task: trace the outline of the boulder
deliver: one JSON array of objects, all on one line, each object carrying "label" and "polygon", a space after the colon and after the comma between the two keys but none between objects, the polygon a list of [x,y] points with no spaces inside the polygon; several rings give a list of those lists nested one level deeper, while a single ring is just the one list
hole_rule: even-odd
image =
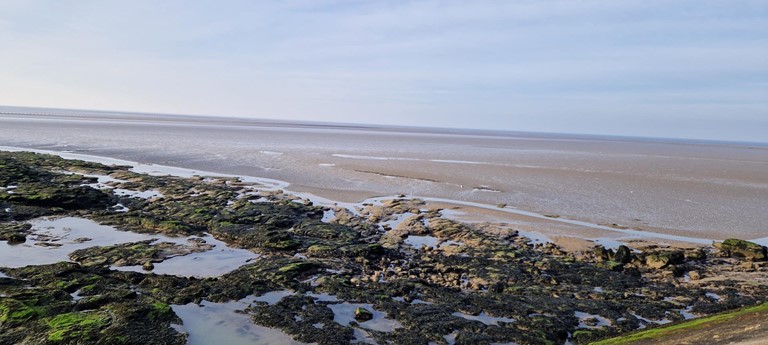
[{"label": "boulder", "polygon": [[685,257],[683,251],[669,251],[665,252],[657,252],[645,255],[646,265],[649,267],[655,269],[660,269],[665,268],[671,265],[681,264],[685,261]]},{"label": "boulder", "polygon": [[154,268],[154,264],[150,261],[146,261],[142,266],[142,268],[146,271],[152,271]]},{"label": "boulder", "polygon": [[613,256],[613,260],[622,264],[626,264],[632,261],[632,254],[630,249],[626,246],[624,245],[620,245]]},{"label": "boulder", "polygon": [[760,245],[756,243],[738,239],[727,239],[722,242],[715,242],[713,245],[721,251],[724,255],[728,257],[745,258],[752,261],[764,261],[768,258],[768,254],[765,246]]},{"label": "boulder", "polygon": [[609,260],[613,255],[613,251],[604,247],[600,245],[593,248],[593,252],[596,261],[600,262]]},{"label": "boulder", "polygon": [[698,249],[688,250],[686,253],[686,258],[689,260],[706,260],[707,256],[707,255],[706,251],[702,248],[696,248]]},{"label": "boulder", "polygon": [[373,318],[373,314],[371,312],[364,308],[356,308],[355,310],[354,317],[357,321],[362,322],[364,322],[372,319]]}]

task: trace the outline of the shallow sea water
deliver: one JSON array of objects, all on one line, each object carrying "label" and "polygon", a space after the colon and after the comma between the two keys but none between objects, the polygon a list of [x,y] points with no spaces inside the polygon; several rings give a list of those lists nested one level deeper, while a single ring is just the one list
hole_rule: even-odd
[{"label": "shallow sea water", "polygon": [[[73,217],[64,218],[41,218],[28,222],[33,225],[32,232],[25,243],[11,245],[4,241],[0,241],[0,266],[9,267],[21,267],[29,265],[37,265],[50,264],[62,261],[69,261],[69,254],[76,250],[96,246],[105,246],[155,239],[162,241],[182,244],[185,239],[158,235],[151,235],[120,231],[110,226],[101,225],[88,219]],[[56,246],[41,246],[41,244],[50,243]],[[89,238],[90,240],[81,242],[77,239]]]},{"label": "shallow sea water", "polygon": [[185,332],[189,335],[188,345],[204,345],[217,344],[240,345],[269,345],[273,344],[296,345],[304,344],[293,340],[290,336],[279,330],[261,326],[254,324],[249,315],[236,312],[246,309],[253,301],[253,297],[242,300],[223,303],[216,303],[204,301],[199,305],[192,303],[184,305],[171,305],[172,310],[183,320],[183,325],[175,326],[177,330]]}]

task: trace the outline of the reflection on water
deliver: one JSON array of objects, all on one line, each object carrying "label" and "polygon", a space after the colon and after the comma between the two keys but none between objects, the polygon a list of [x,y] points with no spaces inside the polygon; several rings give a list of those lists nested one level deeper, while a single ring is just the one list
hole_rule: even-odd
[{"label": "reflection on water", "polygon": [[[316,302],[329,302],[325,305],[332,310],[334,314],[334,321],[343,326],[348,326],[354,321],[358,323],[361,328],[383,332],[390,332],[397,328],[404,327],[396,320],[386,318],[386,313],[374,309],[372,304],[341,302],[336,296],[325,293],[315,294],[317,293],[307,293],[306,295],[316,299]],[[362,308],[370,311],[372,315],[372,319],[367,321],[357,321],[354,317],[357,308]]]},{"label": "reflection on water", "polygon": [[[591,329],[600,328],[606,326],[611,326],[612,322],[608,319],[599,315],[586,313],[586,312],[575,311],[574,314],[579,320],[579,324],[577,328],[586,328]],[[596,320],[596,323],[593,325],[587,322],[589,320]]]},{"label": "reflection on water", "polygon": [[[398,321],[386,318],[386,313],[375,310],[371,304],[350,303],[344,302],[343,303],[333,304],[329,304],[326,306],[334,312],[334,321],[343,326],[347,326],[354,321],[358,322],[360,327],[367,329],[385,332],[390,332],[397,328],[403,327]],[[374,317],[370,320],[362,322],[355,320],[354,315],[357,308],[363,308],[371,312]]]},{"label": "reflection on water", "polygon": [[11,245],[4,241],[0,241],[0,266],[9,267],[21,267],[29,265],[39,265],[50,264],[62,261],[69,261],[69,254],[76,250],[97,246],[106,246],[155,239],[159,239],[163,241],[178,243],[181,239],[158,235],[151,235],[120,231],[110,226],[101,225],[88,219],[73,217],[63,218],[40,218],[29,222],[32,226],[32,234],[28,235],[26,243]]},{"label": "reflection on water", "polygon": [[294,292],[289,290],[284,290],[282,291],[274,291],[266,293],[260,296],[253,299],[253,301],[258,302],[265,302],[270,305],[276,304],[285,297],[290,296],[294,294]]},{"label": "reflection on water", "polygon": [[[206,234],[206,236],[202,238],[206,243],[215,246],[211,250],[179,256],[173,257],[159,263],[155,263],[152,272],[159,274],[164,274],[185,277],[194,277],[203,278],[219,276],[230,272],[260,257],[260,255],[245,249],[233,248],[228,246],[225,242],[215,239],[210,234]],[[141,265],[135,266],[112,267],[112,269],[123,271],[130,271],[146,273]]]},{"label": "reflection on water", "polygon": [[455,312],[451,315],[463,318],[468,320],[479,321],[487,325],[498,325],[498,323],[511,323],[515,321],[515,320],[511,318],[501,317],[494,317],[489,315],[482,311],[479,315],[472,315],[459,312]]},{"label": "reflection on water", "polygon": [[[69,254],[76,250],[99,246],[107,246],[156,239],[155,243],[168,242],[183,245],[189,245],[188,240],[195,237],[171,237],[159,234],[150,235],[116,230],[114,227],[102,225],[88,219],[76,217],[66,217],[64,218],[40,218],[29,222],[33,225],[25,243],[11,245],[4,241],[0,241],[0,266],[15,268],[30,265],[52,264],[61,261],[69,261]],[[248,250],[228,247],[224,242],[217,240],[207,233],[202,239],[215,247],[208,251],[173,257],[159,263],[155,263],[154,273],[182,276],[215,277],[232,271],[260,256]],[[111,267],[116,270],[141,272],[146,273],[141,266]]]},{"label": "reflection on water", "polygon": [[185,305],[171,305],[172,309],[183,321],[183,327],[176,326],[176,330],[182,330],[189,335],[188,345],[203,345],[216,344],[239,345],[262,345],[279,344],[294,345],[304,344],[294,340],[288,335],[279,330],[261,326],[254,324],[249,316],[238,312],[248,307],[249,303],[254,300],[252,296],[243,300],[224,303],[216,303],[204,301],[199,305],[192,303]]},{"label": "reflection on water", "polygon": [[428,247],[435,248],[439,242],[439,240],[432,236],[421,236],[411,235],[406,237],[404,241],[407,244],[413,247],[418,249],[424,247]]}]

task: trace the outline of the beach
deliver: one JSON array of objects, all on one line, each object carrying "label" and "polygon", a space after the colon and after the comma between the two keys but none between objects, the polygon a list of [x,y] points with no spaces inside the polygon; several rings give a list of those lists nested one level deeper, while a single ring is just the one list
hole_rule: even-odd
[{"label": "beach", "polygon": [[[356,202],[376,196],[405,195],[440,199],[463,213],[463,221],[502,222],[552,238],[574,238],[636,240],[659,234],[713,240],[735,237],[763,242],[766,235],[764,226],[768,221],[768,147],[762,145],[566,135],[342,125],[219,118],[123,115],[92,113],[81,115],[36,116],[4,114],[0,118],[0,145],[93,155],[221,173],[272,178],[287,182],[291,191],[307,193],[339,202]],[[471,206],[472,202],[488,206],[506,205],[504,209],[546,215],[550,220]],[[563,223],[563,218],[611,228],[606,229]],[[613,230],[636,230],[641,233],[618,232]]]},{"label": "beach", "polygon": [[[723,241],[637,229],[616,224],[601,224],[550,213],[538,213],[512,206],[414,194],[363,196],[348,202],[307,192],[291,182],[270,178],[119,159],[86,151],[0,146],[0,321],[0,343],[99,343],[118,337],[126,343],[195,345],[222,342],[233,344],[332,344],[348,343],[459,344],[586,344],[601,340],[611,344],[650,338],[676,344],[676,329],[692,330],[703,323],[729,329],[751,322],[765,311],[767,247],[735,238]],[[759,331],[748,334],[735,333],[713,343],[763,337]],[[345,159],[387,161],[383,157],[339,154],[330,156]],[[487,187],[473,191],[498,194]],[[278,151],[267,151],[270,156],[286,155]]]}]

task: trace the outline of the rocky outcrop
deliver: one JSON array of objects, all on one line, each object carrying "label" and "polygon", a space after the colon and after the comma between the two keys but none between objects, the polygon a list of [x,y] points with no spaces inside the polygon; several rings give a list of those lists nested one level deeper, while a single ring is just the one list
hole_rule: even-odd
[{"label": "rocky outcrop", "polygon": [[[705,315],[767,300],[768,282],[763,282],[768,263],[707,257],[712,248],[679,250],[657,247],[620,246],[614,250],[599,247],[588,253],[565,252],[553,244],[535,244],[504,224],[496,232],[477,224],[466,224],[444,218],[439,211],[426,209],[422,202],[403,196],[352,210],[335,207],[332,221],[323,217],[328,210],[278,191],[253,191],[235,179],[158,177],[138,174],[122,169],[20,154],[19,159],[56,170],[28,169],[18,164],[0,172],[0,185],[36,185],[62,203],[71,190],[45,188],[45,179],[54,178],[73,186],[86,182],[77,174],[58,176],[54,171],[82,171],[120,179],[113,188],[161,191],[164,197],[150,200],[128,197],[116,199],[129,210],[120,212],[108,207],[65,209],[54,205],[31,206],[11,197],[0,199],[0,234],[8,238],[29,233],[21,221],[43,213],[85,217],[127,231],[201,236],[205,232],[230,245],[258,251],[259,257],[222,276],[203,279],[151,273],[154,263],[201,248],[199,242],[181,245],[143,242],[89,248],[71,253],[75,262],[0,269],[0,343],[58,344],[123,343],[152,344],[182,344],[187,341],[169,325],[181,323],[170,306],[204,301],[227,302],[279,291],[291,293],[275,303],[255,302],[242,311],[260,326],[279,328],[299,342],[323,344],[348,344],[363,330],[378,343],[411,344],[444,343],[451,337],[458,344],[520,343],[537,344],[587,343],[658,323],[683,320],[688,314]],[[725,241],[720,253],[759,260],[766,249]],[[368,329],[383,317],[398,326],[382,330]],[[121,272],[107,266],[143,266],[146,272]],[[356,320],[341,324],[335,314],[340,310]],[[433,241],[430,246],[414,246],[416,238]],[[750,281],[738,283],[734,277]]]},{"label": "rocky outcrop", "polygon": [[727,239],[722,242],[716,242],[712,245],[720,250],[721,254],[726,257],[743,258],[752,261],[766,261],[768,258],[768,254],[765,246],[760,245],[756,243],[738,239]]}]

